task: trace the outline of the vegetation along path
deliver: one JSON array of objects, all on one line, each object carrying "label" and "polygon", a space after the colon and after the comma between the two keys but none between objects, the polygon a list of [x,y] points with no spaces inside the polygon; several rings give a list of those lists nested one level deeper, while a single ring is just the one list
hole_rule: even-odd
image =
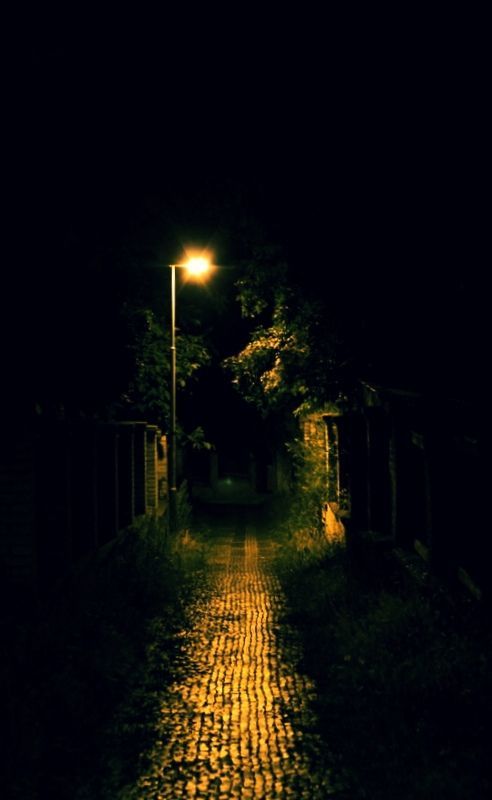
[{"label": "vegetation along path", "polygon": [[307,798],[313,800],[338,794],[327,764],[328,755],[313,726],[315,721],[311,706],[315,688],[311,680],[297,671],[299,645],[293,630],[281,621],[285,601],[274,568],[276,543],[270,535],[257,533],[253,524],[225,519],[215,527],[211,538],[210,577],[208,588],[198,595],[189,611],[190,626],[181,632],[182,646],[175,679],[163,696],[157,736],[145,771],[124,796],[130,798]]}]

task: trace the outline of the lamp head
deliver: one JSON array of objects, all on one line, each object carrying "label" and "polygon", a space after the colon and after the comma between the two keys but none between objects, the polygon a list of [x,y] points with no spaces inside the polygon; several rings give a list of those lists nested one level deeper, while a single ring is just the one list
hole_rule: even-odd
[{"label": "lamp head", "polygon": [[191,257],[183,266],[189,274],[189,275],[198,277],[203,275],[210,270],[210,259],[206,257],[202,256],[196,257]]},{"label": "lamp head", "polygon": [[182,269],[184,274],[185,279],[201,282],[207,279],[214,268],[213,263],[213,254],[208,251],[188,251],[186,253],[186,261],[176,264],[170,266]]}]

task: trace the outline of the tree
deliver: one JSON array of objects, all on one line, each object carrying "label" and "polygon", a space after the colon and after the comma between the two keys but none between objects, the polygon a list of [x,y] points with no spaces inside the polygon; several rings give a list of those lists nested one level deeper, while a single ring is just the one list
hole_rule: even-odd
[{"label": "tree", "polygon": [[[169,430],[170,402],[170,387],[171,383],[169,351],[170,345],[170,333],[151,309],[126,304],[123,309],[126,330],[127,382],[125,390],[118,399],[110,408],[110,414],[122,417],[144,419],[159,425],[165,430]],[[210,357],[203,336],[183,333],[177,335],[177,368],[176,372],[178,389],[185,390],[195,378],[199,369],[209,363]],[[199,431],[194,431],[191,436],[194,443],[200,439]]]},{"label": "tree", "polygon": [[242,395],[265,415],[275,412],[288,415],[339,400],[345,395],[350,378],[352,362],[346,342],[336,328],[338,320],[335,308],[330,308],[329,298],[314,299],[293,279],[285,262],[281,261],[274,249],[268,248],[257,252],[255,261],[250,263],[237,283],[238,296],[243,316],[258,323],[251,333],[250,341],[239,353],[225,360],[224,365],[232,374],[233,381]]},{"label": "tree", "polygon": [[[320,292],[318,297],[293,276],[286,263],[278,258],[274,249],[259,251],[257,259],[250,263],[237,283],[238,297],[243,315],[256,323],[246,346],[239,353],[225,360],[225,367],[231,372],[234,384],[245,399],[256,407],[272,423],[275,450],[287,456],[290,467],[289,518],[296,531],[301,528],[314,532],[320,529],[322,503],[326,501],[327,474],[326,443],[322,434],[325,430],[322,415],[329,411],[338,410],[347,397],[354,370],[354,358],[350,356],[349,337],[344,338],[339,327],[339,315],[330,294]],[[307,435],[306,420],[318,431],[317,436]]]}]

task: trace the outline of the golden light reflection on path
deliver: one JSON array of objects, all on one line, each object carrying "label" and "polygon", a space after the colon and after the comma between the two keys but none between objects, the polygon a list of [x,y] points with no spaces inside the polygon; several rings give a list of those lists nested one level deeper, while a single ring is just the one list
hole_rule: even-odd
[{"label": "golden light reflection on path", "polygon": [[258,540],[252,529],[236,536],[233,529],[215,541],[211,566],[211,585],[190,609],[190,628],[182,632],[183,648],[178,670],[179,677],[163,697],[158,737],[151,755],[151,767],[135,786],[125,792],[124,797],[143,799],[218,798],[222,800],[255,798],[326,798],[335,794],[328,772],[322,765],[323,747],[317,736],[309,730],[313,721],[310,705],[314,689],[311,681],[294,670],[299,648],[292,631],[279,623],[283,600],[279,583],[271,568],[271,556],[275,546],[271,540]]}]

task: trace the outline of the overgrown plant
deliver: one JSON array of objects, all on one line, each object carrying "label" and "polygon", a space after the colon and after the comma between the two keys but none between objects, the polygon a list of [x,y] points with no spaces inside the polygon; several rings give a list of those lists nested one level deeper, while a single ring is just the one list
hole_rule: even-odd
[{"label": "overgrown plant", "polygon": [[[170,332],[150,308],[133,308],[127,303],[122,310],[122,321],[126,337],[126,365],[127,385],[117,401],[107,410],[109,414],[125,418],[142,419],[158,424],[165,430],[169,429],[171,379],[169,354],[170,342]],[[189,388],[197,376],[199,370],[210,363],[210,354],[202,335],[179,332],[177,339],[177,364],[176,377],[178,390],[183,391]],[[192,435],[192,445],[205,444],[202,430],[197,429]]]},{"label": "overgrown plant", "polygon": [[492,685],[490,666],[492,643],[489,635],[477,624],[472,608],[456,612],[456,607],[431,594],[425,595],[404,581],[397,570],[385,587],[370,588],[351,572],[347,551],[296,535],[284,547],[279,570],[290,607],[289,620],[298,627],[304,644],[304,667],[316,679],[319,691],[317,705],[320,729],[350,781],[354,798],[377,800],[431,800],[460,800],[471,797],[483,799],[490,796],[492,785],[488,748],[491,739]]},{"label": "overgrown plant", "polygon": [[100,782],[110,775],[113,787],[108,797],[116,796],[118,781],[125,782],[136,766],[136,759],[153,730],[153,716],[157,713],[159,692],[172,675],[172,663],[177,646],[175,635],[183,624],[183,603],[193,588],[192,576],[203,566],[203,551],[185,530],[175,539],[167,536],[163,519],[141,518],[63,581],[42,608],[18,645],[16,674],[11,674],[4,690],[11,722],[7,746],[3,750],[7,768],[3,788],[14,797],[31,798],[46,796],[61,798],[90,797],[99,797]]},{"label": "overgrown plant", "polygon": [[294,478],[290,501],[292,528],[322,534],[322,505],[331,499],[328,495],[328,464],[325,437],[320,446],[319,435],[308,439],[304,434],[305,420],[309,418],[318,420],[314,423],[327,432],[319,409],[330,409],[330,413],[339,413],[339,404],[347,402],[346,391],[351,379],[352,361],[335,323],[336,307],[331,298],[317,295],[292,273],[276,248],[264,248],[253,253],[251,261],[236,284],[243,317],[252,321],[255,326],[245,347],[238,353],[226,359],[224,364],[240,394],[264,416],[275,422],[272,427],[283,436],[278,436],[277,448],[287,447],[292,458]]},{"label": "overgrown plant", "polygon": [[287,445],[293,464],[294,482],[288,517],[286,521],[290,531],[303,530],[308,532],[312,535],[321,536],[322,530],[321,507],[326,498],[326,468],[318,451],[311,442],[299,437]]}]

